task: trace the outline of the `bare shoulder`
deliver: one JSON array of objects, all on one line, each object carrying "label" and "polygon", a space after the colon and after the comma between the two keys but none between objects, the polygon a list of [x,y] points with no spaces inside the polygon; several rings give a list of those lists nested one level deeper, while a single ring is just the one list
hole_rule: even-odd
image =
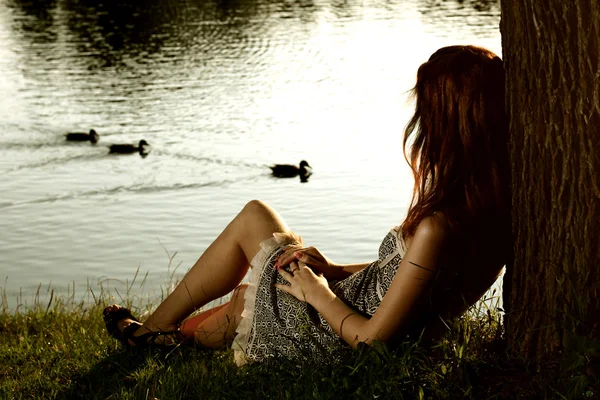
[{"label": "bare shoulder", "polygon": [[441,255],[447,252],[451,239],[450,228],[446,216],[441,213],[437,213],[433,215],[425,218],[417,225],[414,235],[405,239],[406,251],[405,258],[414,261],[413,259],[418,259],[431,265],[437,265],[437,261]]},{"label": "bare shoulder", "polygon": [[425,241],[432,244],[444,244],[450,237],[450,228],[448,218],[441,212],[434,213],[435,214],[425,218],[419,223],[412,238],[414,242],[415,240],[419,242]]}]

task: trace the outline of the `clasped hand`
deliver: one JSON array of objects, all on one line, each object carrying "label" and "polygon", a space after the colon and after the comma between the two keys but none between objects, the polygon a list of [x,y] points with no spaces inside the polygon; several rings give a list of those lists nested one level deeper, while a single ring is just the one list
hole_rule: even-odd
[{"label": "clasped hand", "polygon": [[278,257],[275,266],[276,269],[289,264],[293,261],[304,263],[317,274],[322,274],[327,280],[338,280],[344,278],[343,269],[324,256],[317,248],[311,246],[306,248],[296,245],[291,245],[286,247],[284,252]]},{"label": "clasped hand", "polygon": [[279,266],[277,268],[279,274],[290,284],[276,284],[275,287],[283,291],[292,295],[301,301],[311,303],[317,299],[319,295],[324,294],[330,291],[328,283],[325,277],[320,272],[317,276],[308,265],[300,261],[292,261],[290,264],[290,273]]}]

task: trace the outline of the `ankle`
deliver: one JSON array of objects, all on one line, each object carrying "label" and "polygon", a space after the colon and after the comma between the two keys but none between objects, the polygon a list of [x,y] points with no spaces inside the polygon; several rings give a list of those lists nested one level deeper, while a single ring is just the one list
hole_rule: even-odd
[{"label": "ankle", "polygon": [[145,322],[144,322],[138,331],[137,334],[138,335],[150,332],[171,332],[179,330],[179,324],[154,324],[150,325]]}]

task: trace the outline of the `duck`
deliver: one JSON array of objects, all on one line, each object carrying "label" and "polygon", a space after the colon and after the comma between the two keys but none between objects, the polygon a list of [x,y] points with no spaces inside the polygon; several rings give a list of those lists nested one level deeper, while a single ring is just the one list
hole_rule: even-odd
[{"label": "duck", "polygon": [[275,177],[286,178],[300,176],[301,179],[305,179],[312,174],[312,169],[306,160],[302,160],[299,164],[299,166],[287,164],[278,164],[270,166],[272,173]]},{"label": "duck", "polygon": [[133,144],[114,144],[109,146],[109,153],[125,154],[129,154],[139,152],[140,154],[144,154],[144,146],[146,146],[149,144],[144,140],[142,138],[137,146]]},{"label": "duck", "polygon": [[89,141],[93,144],[96,144],[99,139],[99,135],[97,133],[94,129],[90,129],[89,133],[79,132],[72,132],[65,134],[67,142],[68,141]]}]

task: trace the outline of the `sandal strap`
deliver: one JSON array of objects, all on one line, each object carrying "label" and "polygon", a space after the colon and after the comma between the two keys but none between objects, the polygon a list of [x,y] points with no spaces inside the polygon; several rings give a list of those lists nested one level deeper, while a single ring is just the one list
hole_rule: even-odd
[{"label": "sandal strap", "polygon": [[[180,323],[175,330],[165,331],[150,331],[134,337],[134,333],[142,327],[142,323],[132,315],[131,311],[125,307],[121,307],[115,311],[109,311],[106,308],[103,312],[103,318],[105,322],[106,328],[109,334],[126,346],[130,346],[130,341],[137,347],[143,348],[153,344],[158,337],[176,334],[177,338],[183,340],[185,339],[180,330]],[[128,325],[121,331],[118,327],[118,322],[127,318],[134,321]]]},{"label": "sandal strap", "polygon": [[122,342],[126,344],[128,340],[134,338],[133,334],[138,330],[141,328],[142,324],[134,322],[132,322],[132,323],[128,325],[120,332],[121,334]]},{"label": "sandal strap", "polygon": [[123,332],[125,340],[125,344],[129,340],[134,343],[136,347],[142,348],[147,347],[154,344],[154,341],[161,336],[165,336],[173,334],[181,334],[179,329],[168,331],[151,331],[137,336],[133,336],[133,333],[137,331],[142,325],[137,325],[129,330],[130,326],[135,324],[131,324],[124,329]]}]

